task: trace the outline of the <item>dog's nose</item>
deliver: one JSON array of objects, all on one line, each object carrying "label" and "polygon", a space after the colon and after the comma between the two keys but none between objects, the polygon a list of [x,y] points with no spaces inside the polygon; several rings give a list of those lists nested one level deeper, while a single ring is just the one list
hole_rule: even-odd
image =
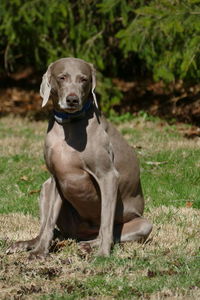
[{"label": "dog's nose", "polygon": [[72,106],[77,105],[79,104],[79,99],[77,95],[73,94],[74,95],[68,95],[66,98],[66,103],[71,106],[74,105]]}]

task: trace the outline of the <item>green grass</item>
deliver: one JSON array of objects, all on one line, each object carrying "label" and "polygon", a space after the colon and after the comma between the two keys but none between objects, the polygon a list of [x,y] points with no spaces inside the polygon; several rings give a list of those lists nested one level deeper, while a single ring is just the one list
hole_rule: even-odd
[{"label": "green grass", "polygon": [[[160,152],[156,153],[151,153],[144,158],[144,156],[141,160],[142,171],[141,176],[144,189],[144,193],[150,197],[153,203],[152,204],[156,206],[163,205],[185,206],[186,202],[190,201],[193,203],[193,207],[200,208],[200,198],[199,189],[200,175],[199,168],[196,167],[196,163],[199,158],[199,150],[181,149],[172,151],[170,150],[166,151],[164,150]],[[164,162],[163,164],[157,165],[148,165],[147,162]]]},{"label": "green grass", "polygon": [[26,154],[22,154],[20,155],[14,155],[10,157],[6,156],[1,157],[1,161],[0,174],[3,175],[1,181],[0,198],[1,196],[0,209],[0,213],[18,212],[29,213],[34,215],[38,214],[38,206],[37,199],[41,187],[41,183],[45,181],[48,176],[46,172],[41,169],[42,164],[45,164],[41,158],[37,158],[31,157]]},{"label": "green grass", "polygon": [[[119,254],[116,252],[114,255],[107,259],[96,259],[90,262],[90,266],[84,269],[85,278],[66,280],[62,285],[63,289],[62,293],[53,293],[42,297],[42,299],[83,299],[87,297],[95,297],[99,296],[104,297],[109,296],[116,299],[138,299],[138,297],[143,297],[148,300],[148,296],[163,289],[170,290],[176,290],[180,289],[183,293],[199,284],[199,273],[196,265],[200,263],[199,259],[174,258],[174,260],[168,259],[163,259],[163,255],[153,256],[150,261],[148,257],[134,259],[118,259],[115,255]],[[193,274],[191,279],[189,281],[187,277]],[[95,275],[93,274],[95,269]]]},{"label": "green grass", "polygon": [[[42,148],[45,124],[35,122],[33,127],[30,122],[17,119],[12,120],[8,119],[4,119],[0,121],[0,138],[3,146],[3,150],[0,158],[1,162],[0,167],[0,173],[1,177],[0,186],[0,195],[1,199],[0,206],[0,213],[18,212],[29,213],[33,215],[38,215],[38,204],[37,200],[40,191],[41,185],[49,176],[44,167],[44,162]],[[42,130],[40,129],[42,124]],[[38,125],[39,131],[37,128]]]},{"label": "green grass", "polygon": [[51,299],[55,300],[68,299],[163,299],[167,297],[171,299],[200,299],[200,291],[199,269],[200,263],[199,238],[200,195],[199,191],[200,173],[200,159],[199,140],[188,140],[183,137],[182,130],[187,130],[190,126],[180,124],[171,126],[163,121],[141,114],[138,118],[131,119],[130,115],[114,120],[123,135],[135,149],[140,160],[142,184],[146,201],[145,215],[154,223],[154,229],[147,244],[127,243],[115,246],[110,257],[105,259],[96,256],[96,250],[88,253],[73,241],[67,241],[58,253],[54,253],[45,261],[28,262],[26,253],[5,256],[5,250],[11,240],[20,238],[25,239],[35,236],[38,231],[38,199],[41,185],[50,176],[44,166],[43,151],[43,143],[47,122],[31,122],[25,119],[7,117],[0,120],[0,137],[2,146],[0,172],[0,216],[1,220],[0,237],[0,299]]},{"label": "green grass", "polygon": [[[185,206],[187,202],[192,202],[193,207],[200,208],[200,196],[199,192],[200,172],[200,151],[199,146],[195,145],[195,141],[190,141],[183,137],[175,125],[171,126],[167,124],[164,125],[156,119],[153,123],[148,121],[138,127],[131,126],[127,127],[128,124],[121,126],[121,132],[133,146],[135,146],[140,161],[141,169],[141,174],[142,184],[145,196],[151,200],[151,205],[155,206],[164,205]],[[185,125],[185,131],[189,126]],[[147,127],[142,125],[147,124]]]}]

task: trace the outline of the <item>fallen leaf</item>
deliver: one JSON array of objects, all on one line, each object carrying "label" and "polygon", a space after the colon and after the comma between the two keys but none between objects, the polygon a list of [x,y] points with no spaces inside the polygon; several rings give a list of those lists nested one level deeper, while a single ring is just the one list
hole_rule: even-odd
[{"label": "fallen leaf", "polygon": [[29,181],[29,178],[28,177],[24,175],[25,176],[20,177],[20,180],[25,181]]},{"label": "fallen leaf", "polygon": [[86,258],[92,251],[93,250],[90,244],[88,243],[83,243],[85,242],[79,244],[79,256],[82,258]]},{"label": "fallen leaf", "polygon": [[44,171],[48,171],[48,170],[45,164],[43,165],[41,165],[40,168],[41,169]]},{"label": "fallen leaf", "polygon": [[186,205],[187,208],[191,208],[193,205],[194,204],[190,201],[188,201],[187,200]]},{"label": "fallen leaf", "polygon": [[33,190],[29,192],[30,195],[33,194],[41,192],[40,191],[40,189],[36,190]]},{"label": "fallen leaf", "polygon": [[150,278],[152,278],[157,276],[157,272],[156,272],[149,270],[148,269],[147,276]]},{"label": "fallen leaf", "polygon": [[54,240],[56,241],[53,241],[51,246],[50,249],[51,252],[58,252],[62,250],[62,248],[66,247],[67,246],[67,242],[66,240],[60,241]]}]

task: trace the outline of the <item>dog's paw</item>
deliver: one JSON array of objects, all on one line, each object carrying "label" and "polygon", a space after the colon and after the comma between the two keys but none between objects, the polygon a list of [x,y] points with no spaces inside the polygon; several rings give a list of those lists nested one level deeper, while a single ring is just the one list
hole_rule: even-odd
[{"label": "dog's paw", "polygon": [[106,242],[103,243],[102,241],[100,244],[100,246],[98,250],[97,255],[101,257],[109,257],[110,255],[111,249],[113,246],[113,242],[106,241]]},{"label": "dog's paw", "polygon": [[49,255],[49,253],[45,253],[44,251],[34,250],[32,251],[31,251],[28,257],[28,259],[31,260],[29,261],[38,259],[42,260],[46,259]]},{"label": "dog's paw", "polygon": [[102,257],[109,257],[110,255],[110,250],[108,249],[104,249],[100,248],[97,253],[97,256]]},{"label": "dog's paw", "polygon": [[23,251],[26,251],[28,248],[28,243],[25,241],[19,241],[14,243],[6,250],[6,254],[11,254]]},{"label": "dog's paw", "polygon": [[95,239],[87,241],[80,241],[79,243],[80,247],[90,247],[92,248],[99,247],[100,243],[100,239],[98,238]]}]

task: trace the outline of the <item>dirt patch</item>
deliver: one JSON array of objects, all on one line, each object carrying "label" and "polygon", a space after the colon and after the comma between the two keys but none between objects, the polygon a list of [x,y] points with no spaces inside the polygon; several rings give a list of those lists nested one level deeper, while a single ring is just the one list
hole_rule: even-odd
[{"label": "dirt patch", "polygon": [[200,117],[200,84],[186,86],[182,81],[180,81],[166,86],[162,81],[155,83],[149,80],[140,81],[132,82],[125,82],[122,80],[117,79],[113,81],[123,93],[124,96],[121,105],[115,108],[120,112],[124,112],[128,111],[133,112],[137,112],[141,110],[149,112],[151,115],[158,116],[170,120],[174,118],[180,121],[194,124],[199,125]]},{"label": "dirt patch", "polygon": [[33,117],[37,120],[41,120],[47,118],[49,113],[49,110],[51,110],[51,105],[49,105],[43,109],[41,109],[41,98],[39,93],[33,90],[27,90],[23,88],[19,87],[8,87],[10,88],[2,89],[0,91],[0,115],[3,116],[11,113],[15,115],[22,116],[28,116]]}]

